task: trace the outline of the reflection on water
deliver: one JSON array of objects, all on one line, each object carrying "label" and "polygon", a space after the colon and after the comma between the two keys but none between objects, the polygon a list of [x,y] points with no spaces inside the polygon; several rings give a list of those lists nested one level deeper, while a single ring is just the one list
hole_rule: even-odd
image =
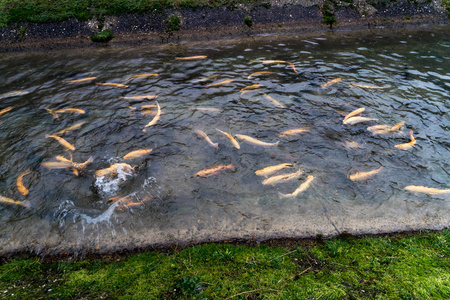
[{"label": "reflection on water", "polygon": [[[293,237],[344,232],[375,232],[449,226],[449,194],[431,195],[406,191],[405,187],[410,185],[449,189],[450,143],[448,132],[450,128],[450,63],[448,26],[435,29],[393,34],[382,31],[360,35],[324,33],[306,37],[271,37],[225,42],[126,48],[104,48],[44,53],[7,54],[0,57],[1,88],[0,110],[12,107],[0,116],[0,195],[26,203],[28,207],[5,203],[0,204],[0,252],[22,249],[41,251],[113,250],[125,246],[236,238]],[[274,184],[262,184],[266,177],[256,175],[255,171],[282,164],[290,165],[267,176],[287,175]],[[94,177],[95,171],[124,163],[131,165],[127,172],[120,168],[106,176]],[[368,119],[352,124],[343,124],[344,116],[361,107],[366,109],[353,117]],[[23,197],[16,187],[17,177],[28,169],[32,171],[21,179],[30,193]],[[75,148],[69,156],[65,143],[45,135],[57,134]],[[126,154],[141,149],[154,149],[150,152],[124,160]],[[91,155],[95,160],[77,173],[74,163],[86,162]],[[374,134],[366,127],[385,124],[383,134]],[[394,145],[411,143],[411,130],[416,142],[408,151]],[[178,60],[174,57],[207,55],[198,60]],[[61,168],[44,168],[43,162],[59,162]],[[95,83],[127,84],[129,88],[99,85]],[[97,77],[77,83],[63,81]],[[137,97],[143,95],[156,95],[156,99]],[[402,121],[405,126],[389,130]]]}]

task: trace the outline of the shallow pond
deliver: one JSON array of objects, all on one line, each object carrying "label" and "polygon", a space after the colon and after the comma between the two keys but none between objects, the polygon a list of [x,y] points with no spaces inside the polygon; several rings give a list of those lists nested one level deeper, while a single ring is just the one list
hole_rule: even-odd
[{"label": "shallow pond", "polygon": [[[450,30],[449,26],[406,31],[381,30],[353,33],[321,33],[307,36],[259,37],[240,40],[126,48],[105,47],[79,50],[7,54],[0,55],[0,110],[12,107],[0,115],[0,195],[21,203],[0,203],[0,253],[21,250],[58,252],[87,250],[103,252],[128,247],[237,238],[255,239],[379,232],[449,227],[450,193],[433,195],[405,190],[407,186],[422,186],[444,190],[450,188],[450,98]],[[256,175],[254,171],[284,163],[290,166],[268,176],[299,173],[289,180],[272,185],[263,183],[265,177]],[[362,106],[365,110],[357,116],[374,119],[355,124],[343,124],[344,117]],[[106,176],[95,176],[96,171],[120,163],[128,164],[134,169],[118,168]],[[93,161],[75,175],[69,159],[72,154],[73,162],[82,163],[92,156]],[[375,135],[366,128],[377,124],[388,125],[390,129]],[[138,149],[153,149],[149,153],[125,160],[125,155]],[[29,192],[25,197],[17,188],[18,176],[28,170],[21,183]],[[238,135],[245,135],[273,145],[257,145]],[[197,176],[200,170],[217,168],[210,176]],[[241,146],[237,150],[228,136],[220,131],[230,133]],[[202,130],[218,147],[213,147],[197,131]],[[58,136],[76,148],[72,151],[58,141]],[[105,86],[97,83],[120,83],[129,87]],[[285,131],[300,128],[305,130],[294,134],[280,134]],[[193,60],[180,60],[176,57],[208,56]],[[153,94],[155,99],[126,98]],[[80,82],[63,82],[90,77],[97,78]],[[158,74],[153,76],[130,77],[138,74]],[[78,128],[59,132],[79,123]],[[406,150],[395,147],[407,143]],[[405,121],[399,129],[391,127]],[[23,91],[14,96],[7,93]],[[358,172],[360,178],[350,177]],[[412,130],[415,142],[409,137]]]}]

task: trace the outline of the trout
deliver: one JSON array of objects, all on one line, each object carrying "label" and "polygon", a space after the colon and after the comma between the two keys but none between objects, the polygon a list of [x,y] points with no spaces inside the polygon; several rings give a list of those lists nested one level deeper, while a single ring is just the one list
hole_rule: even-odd
[{"label": "trout", "polygon": [[263,142],[252,137],[244,135],[238,134],[235,135],[235,136],[240,139],[250,144],[258,146],[278,146],[279,142],[273,143]]},{"label": "trout", "polygon": [[97,78],[98,77],[89,77],[80,79],[72,80],[66,80],[62,82],[64,83],[79,83],[91,81]]},{"label": "trout", "polygon": [[272,64],[284,63],[290,66],[297,75],[298,73],[296,69],[294,64],[290,62],[281,60],[257,60],[255,61],[251,61],[254,62]]},{"label": "trout", "polygon": [[263,94],[265,98],[269,100],[273,103],[278,107],[283,108],[284,108],[286,107],[282,104],[280,102],[269,95],[268,95],[265,93]]},{"label": "trout", "polygon": [[289,181],[295,179],[299,178],[303,172],[303,171],[299,169],[298,171],[294,173],[286,174],[270,177],[266,179],[261,183],[264,185],[271,185],[273,186],[279,183],[284,183]]},{"label": "trout", "polygon": [[46,135],[46,138],[52,138],[56,139],[59,143],[68,149],[74,151],[75,149],[75,147],[71,144],[67,142],[67,141],[60,137],[55,135]]},{"label": "trout", "polygon": [[380,172],[383,168],[384,167],[380,167],[380,168],[371,171],[365,172],[358,172],[352,175],[349,175],[348,178],[353,181],[360,181],[365,180]]},{"label": "trout", "polygon": [[230,134],[226,132],[220,130],[216,128],[216,130],[220,132],[229,138],[232,144],[235,148],[240,149],[240,145],[239,144],[234,137]]},{"label": "trout", "polygon": [[130,96],[120,97],[120,99],[131,100],[151,100],[157,98],[157,96],[155,95],[143,95],[141,96]]},{"label": "trout", "polygon": [[235,169],[233,165],[231,163],[228,165],[220,165],[215,167],[207,168],[204,169],[196,173],[195,176],[201,177],[205,177],[205,178],[210,176],[215,175],[225,170],[233,170]]},{"label": "trout", "polygon": [[351,112],[344,117],[344,122],[348,119],[359,114],[360,114],[366,110],[364,109],[366,108],[362,107],[360,108],[359,108]]},{"label": "trout", "polygon": [[274,72],[266,71],[258,71],[260,72],[255,72],[249,75],[248,78],[249,79],[254,76],[256,76],[266,74],[271,74]]},{"label": "trout", "polygon": [[116,83],[112,83],[106,82],[108,83],[96,83],[96,85],[103,86],[115,87],[120,88],[126,88],[130,87],[127,85]]},{"label": "trout", "polygon": [[213,143],[207,135],[207,134],[205,133],[201,130],[195,130],[196,134],[200,137],[205,139],[209,145],[217,149],[219,148],[219,144],[217,143]]},{"label": "trout", "polygon": [[8,98],[9,97],[25,95],[31,92],[25,91],[20,90],[18,91],[8,92],[0,95],[0,99]]},{"label": "trout", "polygon": [[53,134],[54,135],[56,136],[61,135],[67,132],[75,130],[83,126],[86,122],[82,122],[78,123],[70,127],[59,131]]},{"label": "trout", "polygon": [[213,87],[227,84],[232,82],[235,80],[225,80],[223,81],[211,84],[206,85],[203,87]]},{"label": "trout", "polygon": [[264,168],[260,170],[255,171],[255,174],[258,176],[262,176],[266,177],[276,172],[285,168],[289,168],[294,167],[294,165],[290,163],[282,163],[282,164],[271,166]]},{"label": "trout", "polygon": [[198,55],[200,56],[196,56],[182,57],[177,57],[174,59],[179,60],[195,60],[204,59],[208,57],[205,55]]},{"label": "trout", "polygon": [[145,127],[149,127],[156,124],[158,121],[160,117],[161,113],[161,109],[158,102],[156,103],[157,105],[157,109],[158,107],[157,113],[153,119],[146,125],[145,126]]},{"label": "trout", "polygon": [[23,181],[23,177],[31,173],[31,172],[32,171],[28,170],[18,176],[16,184],[17,186],[18,191],[23,195],[26,196],[29,192],[29,190],[24,186]]},{"label": "trout", "polygon": [[410,131],[410,134],[411,142],[407,143],[394,145],[394,147],[400,149],[404,150],[408,150],[412,148],[416,143],[416,140],[413,135],[413,131]]},{"label": "trout", "polygon": [[405,190],[416,193],[424,193],[430,195],[449,194],[450,194],[450,189],[439,189],[422,186],[415,186],[411,185],[404,188]]},{"label": "trout", "polygon": [[301,193],[308,189],[310,187],[311,183],[314,179],[314,176],[310,175],[308,175],[306,181],[301,184],[293,193],[289,194],[284,194],[279,192],[279,195],[280,199],[285,198],[292,198],[297,196]]},{"label": "trout", "polygon": [[136,170],[128,164],[124,163],[116,163],[107,168],[98,170],[95,172],[94,177],[99,178],[97,177],[110,176],[117,176],[119,171],[123,171],[126,175],[130,175]]},{"label": "trout", "polygon": [[354,84],[350,84],[351,86],[363,88],[370,89],[385,89],[388,87],[379,87],[368,85]]},{"label": "trout", "polygon": [[26,202],[17,201],[0,195],[0,203],[11,204],[19,205],[21,206],[28,207],[28,203]]},{"label": "trout", "polygon": [[124,156],[123,155],[123,159],[127,160],[128,159],[133,159],[141,157],[148,154],[152,152],[153,149],[142,149],[140,150],[136,150],[129,153]]},{"label": "trout", "polygon": [[322,90],[323,89],[329,86],[339,82],[343,79],[340,78],[336,78],[334,79],[329,81],[321,85]]},{"label": "trout", "polygon": [[126,79],[125,78],[125,82],[126,82],[132,79],[137,78],[150,77],[154,77],[159,75],[157,73],[153,73],[151,74],[140,74],[131,76]]},{"label": "trout", "polygon": [[1,110],[0,112],[0,116],[6,113],[7,112],[9,112],[12,108],[12,106],[8,106],[10,107],[7,107]]},{"label": "trout", "polygon": [[308,132],[312,129],[309,127],[302,127],[304,128],[299,128],[295,129],[287,130],[278,134],[279,137],[285,137],[294,135],[305,132]]},{"label": "trout", "polygon": [[378,119],[363,117],[351,117],[346,120],[343,121],[343,124],[347,124],[351,125],[363,122],[371,121],[375,121]]},{"label": "trout", "polygon": [[58,113],[71,113],[84,114],[85,112],[84,110],[75,108],[69,108],[65,109],[61,109],[55,110],[46,109],[54,118],[59,119]]}]

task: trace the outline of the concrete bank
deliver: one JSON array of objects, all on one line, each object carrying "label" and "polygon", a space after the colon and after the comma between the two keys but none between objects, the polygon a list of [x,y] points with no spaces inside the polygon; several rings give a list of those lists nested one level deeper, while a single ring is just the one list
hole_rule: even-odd
[{"label": "concrete bank", "polygon": [[171,42],[221,39],[252,36],[266,34],[277,34],[315,32],[334,30],[356,30],[389,27],[396,28],[410,26],[449,24],[448,12],[441,0],[401,0],[397,1],[381,0],[326,1],[320,0],[271,0],[270,2],[249,6],[237,5],[233,7],[168,9],[144,14],[126,14],[115,16],[106,16],[100,20],[97,18],[86,21],[80,21],[74,18],[54,23],[31,23],[27,22],[12,24],[0,29],[0,51],[16,51],[86,47],[93,47],[104,44],[91,42],[91,36],[107,29],[113,33],[114,37],[108,45],[126,45],[153,44]]}]

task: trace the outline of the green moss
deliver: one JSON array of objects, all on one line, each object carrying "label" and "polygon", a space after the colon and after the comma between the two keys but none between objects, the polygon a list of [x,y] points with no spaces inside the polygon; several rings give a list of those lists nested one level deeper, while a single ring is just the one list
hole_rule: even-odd
[{"label": "green moss", "polygon": [[106,29],[97,34],[91,36],[91,39],[93,42],[106,43],[113,39],[114,37],[113,33],[108,29]]},{"label": "green moss", "polygon": [[163,21],[166,27],[166,32],[170,34],[172,34],[177,31],[180,30],[181,26],[181,20],[179,16],[175,15],[172,15]]},{"label": "green moss", "polygon": [[425,232],[414,236],[400,237],[335,238],[325,241],[318,241],[309,247],[282,248],[265,246],[249,247],[220,244],[199,245],[169,254],[149,252],[118,259],[48,263],[38,259],[13,259],[0,266],[0,291],[3,298],[42,299],[80,299],[120,298],[151,299],[219,299],[232,297],[244,299],[266,298],[273,299],[447,299],[450,292],[450,230],[434,233]]},{"label": "green moss", "polygon": [[252,19],[250,16],[247,16],[243,18],[243,20],[244,24],[251,28],[253,24]]}]

